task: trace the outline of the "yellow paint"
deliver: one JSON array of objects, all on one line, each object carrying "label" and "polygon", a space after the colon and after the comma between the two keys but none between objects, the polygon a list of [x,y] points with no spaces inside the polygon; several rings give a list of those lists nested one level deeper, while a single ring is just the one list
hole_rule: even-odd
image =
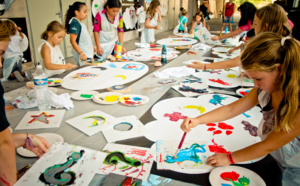
[{"label": "yellow paint", "polygon": [[118,100],[119,96],[117,95],[112,95],[108,96],[105,96],[104,99],[105,102],[114,102]]},{"label": "yellow paint", "polygon": [[227,77],[229,78],[233,78],[238,77],[236,75],[232,74],[228,74]]},{"label": "yellow paint", "polygon": [[61,80],[54,80],[53,83],[61,83],[63,81]]},{"label": "yellow paint", "polygon": [[190,109],[196,109],[200,111],[200,113],[203,113],[207,110],[205,108],[201,106],[191,105],[186,105],[188,106],[184,106],[183,108]]},{"label": "yellow paint", "polygon": [[127,78],[125,75],[116,75],[112,77],[119,77],[123,79],[123,80]]}]

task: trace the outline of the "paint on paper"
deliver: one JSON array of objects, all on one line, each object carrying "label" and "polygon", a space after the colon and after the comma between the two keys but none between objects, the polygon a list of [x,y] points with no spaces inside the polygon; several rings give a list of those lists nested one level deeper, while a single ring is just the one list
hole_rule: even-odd
[{"label": "paint on paper", "polygon": [[250,135],[255,136],[256,138],[257,134],[257,130],[259,129],[255,126],[251,124],[247,121],[242,120],[244,121],[240,122],[244,125],[244,129],[249,131]]},{"label": "paint on paper", "polygon": [[244,176],[240,178],[240,174],[239,174],[234,171],[230,172],[224,172],[220,174],[220,176],[223,180],[228,181],[229,181],[235,186],[246,186],[250,184],[250,179]]},{"label": "paint on paper", "polygon": [[27,123],[30,124],[34,122],[38,121],[42,122],[46,124],[49,124],[49,120],[48,122],[47,118],[53,117],[56,115],[48,114],[47,112],[43,112],[39,115],[33,115],[30,117],[34,118]]},{"label": "paint on paper", "polygon": [[206,88],[200,89],[195,89],[195,88],[183,85],[180,87],[179,86],[179,90],[185,92],[201,93],[208,93],[208,90]]},{"label": "paint on paper", "polygon": [[126,64],[126,65],[122,67],[122,69],[137,70],[141,70],[146,67],[145,66],[144,64],[139,64],[131,63],[133,64],[130,63],[128,64]]},{"label": "paint on paper", "polygon": [[210,152],[217,153],[230,153],[230,151],[228,151],[222,146],[224,145],[218,145],[214,140],[213,138],[212,141],[213,145],[208,145]]},{"label": "paint on paper", "polygon": [[94,127],[99,125],[103,125],[105,123],[106,119],[105,117],[93,115],[94,116],[87,116],[82,119],[94,119],[94,120],[91,125],[88,126],[90,127]]},{"label": "paint on paper", "polygon": [[223,85],[227,86],[230,85],[230,84],[222,80],[218,79],[209,79],[209,81],[217,83]]},{"label": "paint on paper", "polygon": [[94,77],[92,78],[99,76],[97,74],[89,73],[77,73],[72,77],[70,78],[77,79],[83,79],[91,77]]},{"label": "paint on paper", "polygon": [[104,99],[105,102],[116,102],[118,100],[119,96],[120,95],[108,95],[110,96],[105,96]]},{"label": "paint on paper", "polygon": [[123,79],[124,79],[128,78],[124,75],[116,75],[112,77],[119,77]]},{"label": "paint on paper", "polygon": [[207,110],[205,108],[201,106],[191,105],[186,105],[188,106],[184,106],[183,108],[188,109],[195,109],[199,110],[201,114],[205,112]]},{"label": "paint on paper", "polygon": [[222,102],[223,99],[224,101],[227,97],[219,95],[213,95],[213,97],[214,98],[210,99],[209,103],[213,104],[217,106],[218,104],[223,105]]},{"label": "paint on paper", "polygon": [[189,148],[185,149],[181,149],[175,157],[173,156],[167,155],[165,161],[168,163],[173,163],[177,162],[179,163],[185,161],[192,161],[196,163],[197,164],[202,164],[203,162],[199,156],[198,157],[197,153],[205,153],[206,151],[207,150],[203,147],[206,145],[200,145],[195,143]]},{"label": "paint on paper", "polygon": [[221,74],[221,70],[203,70],[203,72],[209,72],[211,74]]},{"label": "paint on paper", "polygon": [[183,116],[182,113],[176,112],[171,113],[173,114],[167,114],[169,113],[164,114],[164,117],[169,117],[170,119],[170,121],[174,121],[177,122],[178,120],[188,118],[187,116]]}]

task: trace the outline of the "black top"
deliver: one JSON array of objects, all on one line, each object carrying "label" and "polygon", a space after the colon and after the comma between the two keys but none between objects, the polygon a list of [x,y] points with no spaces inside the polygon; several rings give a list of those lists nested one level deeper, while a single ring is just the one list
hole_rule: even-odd
[{"label": "black top", "polygon": [[3,98],[4,92],[4,90],[1,83],[0,84],[0,132],[1,132],[7,128],[8,126],[9,128],[9,123],[6,116],[5,111],[5,103]]},{"label": "black top", "polygon": [[206,10],[208,9],[203,3],[200,7],[200,11],[203,13],[204,17],[210,18],[209,17],[209,12]]}]

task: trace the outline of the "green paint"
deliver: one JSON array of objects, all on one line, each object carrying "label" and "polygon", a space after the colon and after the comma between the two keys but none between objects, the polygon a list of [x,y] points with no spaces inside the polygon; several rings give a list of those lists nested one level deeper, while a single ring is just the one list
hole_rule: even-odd
[{"label": "green paint", "polygon": [[80,97],[89,99],[93,97],[93,94],[81,94]]},{"label": "green paint", "polygon": [[94,7],[97,8],[98,6],[98,4],[95,4]]},{"label": "green paint", "polygon": [[228,178],[228,179],[233,185],[234,186],[248,186],[250,183],[250,179],[244,176],[243,177],[238,179],[238,182],[232,181],[232,180]]},{"label": "green paint", "polygon": [[144,164],[140,161],[130,157],[126,157],[124,154],[124,153],[118,151],[114,151],[114,152],[109,153],[106,157],[103,163],[109,165],[117,165],[120,161],[125,163],[130,166],[135,167],[141,166]]},{"label": "green paint", "polygon": [[125,165],[127,166],[124,166],[118,169],[125,169],[129,167],[129,165]]}]

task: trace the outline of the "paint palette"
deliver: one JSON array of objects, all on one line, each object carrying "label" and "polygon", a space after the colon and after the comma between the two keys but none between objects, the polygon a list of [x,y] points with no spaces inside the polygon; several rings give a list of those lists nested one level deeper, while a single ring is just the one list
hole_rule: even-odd
[{"label": "paint palette", "polygon": [[77,100],[88,100],[93,98],[93,96],[99,94],[99,92],[95,91],[86,91],[82,90],[84,91],[78,91],[74,92],[71,94],[71,98]]},{"label": "paint palette", "polygon": [[[37,134],[35,135],[41,137],[45,138],[50,145],[50,146],[57,142],[63,142],[64,140],[62,136],[54,133],[39,133],[41,134]],[[17,153],[22,156],[25,157],[36,157],[38,156],[31,151],[27,149],[22,148],[24,147],[20,147],[16,149]]]},{"label": "paint palette", "polygon": [[60,86],[62,82],[62,79],[60,78],[48,78],[48,86],[51,86],[49,87],[54,86]]},{"label": "paint palette", "polygon": [[128,95],[123,95],[123,96],[119,98],[120,103],[121,103],[127,106],[137,106],[145,104],[149,102],[149,98],[146,96],[134,94],[126,94]]},{"label": "paint palette", "polygon": [[242,97],[246,96],[252,89],[253,88],[241,88],[236,90],[236,94]]},{"label": "paint palette", "polygon": [[101,104],[114,104],[119,102],[119,97],[123,95],[124,94],[122,94],[118,92],[105,92],[100,94],[94,95],[93,100],[95,102]]},{"label": "paint palette", "polygon": [[236,166],[226,166],[224,167],[219,167],[212,170],[209,176],[209,180],[212,186],[213,185],[240,185],[255,186],[259,185],[260,186],[266,186],[265,182],[264,181],[259,175],[252,171],[248,169],[242,167]]}]

